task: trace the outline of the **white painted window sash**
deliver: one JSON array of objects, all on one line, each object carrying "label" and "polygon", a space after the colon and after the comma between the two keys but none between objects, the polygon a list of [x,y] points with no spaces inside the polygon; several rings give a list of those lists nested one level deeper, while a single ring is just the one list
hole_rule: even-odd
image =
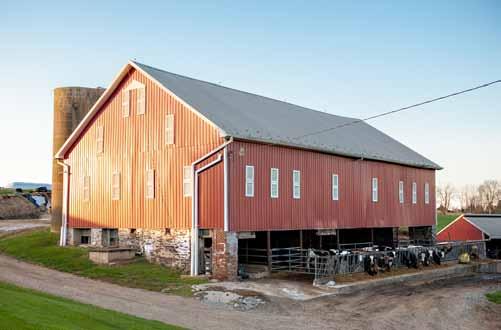
[{"label": "white painted window sash", "polygon": [[293,198],[296,199],[300,199],[301,197],[301,174],[299,170],[293,170]]},{"label": "white painted window sash", "polygon": [[167,114],[165,118],[165,144],[167,145],[171,145],[175,143],[175,139],[174,132],[175,134],[174,127],[174,114]]},{"label": "white painted window sash", "polygon": [[403,204],[404,202],[404,183],[403,181],[399,181],[399,203]]},{"label": "white painted window sash", "polygon": [[378,202],[378,178],[374,177],[373,179],[372,177],[372,201],[374,202]]},{"label": "white painted window sash", "polygon": [[155,197],[155,170],[153,169],[148,169],[146,172],[146,198],[149,199],[154,199]]},{"label": "white painted window sash", "polygon": [[412,185],[412,204],[416,204],[417,202],[417,186],[416,182],[413,182]]},{"label": "white painted window sash", "polygon": [[183,169],[183,195],[184,197],[188,197],[192,196],[192,167],[190,166],[184,166]]},{"label": "white painted window sash", "polygon": [[85,201],[89,201],[90,199],[90,176],[86,175],[83,178],[83,200]]},{"label": "white painted window sash", "polygon": [[136,95],[137,97],[136,103],[137,101],[137,115],[141,115],[145,114],[146,106],[146,98],[145,87],[141,87],[143,88],[139,88],[135,91],[137,91]]},{"label": "white painted window sash", "polygon": [[103,153],[104,151],[104,127],[102,126],[97,126],[96,137],[96,141],[97,153]]},{"label": "white painted window sash", "polygon": [[246,165],[245,170],[245,196],[248,197],[254,197],[254,166],[248,165]]},{"label": "white painted window sash", "polygon": [[277,168],[271,168],[270,175],[270,197],[273,198],[278,198],[279,196],[279,169]]},{"label": "white painted window sash", "polygon": [[124,90],[122,93],[122,116],[125,117],[129,117],[130,113],[130,91],[128,90]]},{"label": "white painted window sash", "polygon": [[121,177],[120,172],[114,172],[112,176],[112,200],[120,200],[121,196]]},{"label": "white painted window sash", "polygon": [[425,185],[425,204],[429,204],[430,200],[430,196],[429,183],[426,182]]},{"label": "white painted window sash", "polygon": [[338,174],[332,174],[332,200],[337,201],[339,200],[339,178]]}]

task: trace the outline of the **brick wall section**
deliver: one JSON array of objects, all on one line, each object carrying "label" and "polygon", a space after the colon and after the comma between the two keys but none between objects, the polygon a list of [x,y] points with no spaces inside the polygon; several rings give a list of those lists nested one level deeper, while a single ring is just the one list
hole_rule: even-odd
[{"label": "brick wall section", "polygon": [[130,247],[135,248],[142,252],[145,257],[148,261],[172,267],[178,268],[183,272],[188,273],[190,269],[190,246],[191,234],[190,230],[177,230],[171,229],[170,231],[163,229],[138,229],[133,232],[127,228],[122,228],[118,230],[119,238],[119,243],[120,247]]},{"label": "brick wall section", "polygon": [[222,280],[234,280],[237,278],[238,268],[238,238],[236,232],[225,232],[222,230],[213,230],[213,277]]}]

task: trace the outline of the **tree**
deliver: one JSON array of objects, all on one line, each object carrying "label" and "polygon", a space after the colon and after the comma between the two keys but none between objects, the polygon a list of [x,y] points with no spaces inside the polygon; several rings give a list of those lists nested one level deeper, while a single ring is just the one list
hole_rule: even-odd
[{"label": "tree", "polygon": [[473,185],[466,185],[461,188],[460,193],[460,197],[461,209],[465,212],[473,213],[473,212],[477,211],[480,206],[480,198],[477,186]]},{"label": "tree", "polygon": [[479,186],[478,190],[481,204],[485,212],[491,213],[494,211],[501,196],[501,184],[496,180],[486,180],[483,184]]},{"label": "tree", "polygon": [[453,186],[449,183],[446,184],[437,186],[437,190],[436,194],[440,203],[439,210],[444,214],[446,214],[450,208],[451,204],[452,197],[454,193],[455,190]]}]

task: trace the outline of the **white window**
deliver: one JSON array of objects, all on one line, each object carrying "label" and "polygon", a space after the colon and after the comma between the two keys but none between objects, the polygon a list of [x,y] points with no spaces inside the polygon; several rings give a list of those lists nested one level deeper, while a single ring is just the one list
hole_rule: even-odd
[{"label": "white window", "polygon": [[184,166],[183,169],[183,195],[184,197],[188,197],[192,195],[192,167],[190,166]]},{"label": "white window", "polygon": [[378,202],[378,178],[372,178],[372,201],[374,202]]},{"label": "white window", "polygon": [[300,171],[298,170],[293,170],[293,198],[296,199],[300,199],[301,193],[300,184],[301,180],[300,175]]},{"label": "white window", "polygon": [[146,198],[151,199],[155,198],[155,170],[151,169],[149,169],[146,174],[147,178],[146,183]]},{"label": "white window", "polygon": [[137,115],[141,115],[145,114],[145,110],[146,106],[145,104],[146,100],[146,96],[145,89],[144,87],[140,88],[139,88],[135,91],[137,91]]},{"label": "white window", "polygon": [[169,145],[174,144],[174,115],[172,114],[167,114],[165,120],[165,144]]},{"label": "white window", "polygon": [[425,185],[425,204],[429,204],[430,200],[430,194],[429,187],[429,183],[426,182]]},{"label": "white window", "polygon": [[245,168],[245,195],[247,197],[254,197],[254,166],[247,165]]},{"label": "white window", "polygon": [[104,127],[102,126],[97,126],[96,137],[96,141],[97,153],[103,153],[104,151]]},{"label": "white window", "polygon": [[123,117],[129,117],[130,113],[130,91],[128,90],[124,90],[122,93],[122,113]]},{"label": "white window", "polygon": [[271,198],[278,198],[279,196],[279,169],[277,168],[271,168],[270,179],[271,184],[270,187],[270,194]]},{"label": "white window", "polygon": [[120,200],[121,196],[121,179],[120,172],[114,172],[112,176],[112,200]]},{"label": "white window", "polygon": [[403,181],[399,181],[399,201],[401,204],[404,203],[404,183]]},{"label": "white window", "polygon": [[338,174],[333,174],[332,177],[332,200],[336,200],[335,201],[339,200],[339,179]]},{"label": "white window", "polygon": [[83,200],[85,201],[89,201],[90,199],[90,176],[87,175],[83,177]]},{"label": "white window", "polygon": [[417,186],[416,182],[413,182],[412,185],[412,203],[415,204],[417,203]]}]

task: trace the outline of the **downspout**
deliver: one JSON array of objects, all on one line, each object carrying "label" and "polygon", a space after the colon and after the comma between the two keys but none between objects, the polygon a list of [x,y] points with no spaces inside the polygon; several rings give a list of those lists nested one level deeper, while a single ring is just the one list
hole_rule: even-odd
[{"label": "downspout", "polygon": [[224,180],[224,220],[225,230],[226,230],[228,221],[227,217],[228,213],[227,208],[227,151],[226,146],[233,142],[233,138],[230,138],[228,141],[192,163],[193,186],[192,199],[192,217],[191,250],[191,263],[190,272],[191,276],[197,276],[199,272],[198,261],[198,242],[199,238],[198,227],[198,178],[199,174],[220,162],[222,160],[221,155],[214,161],[197,170],[196,165],[206,160],[217,153],[223,150],[224,156],[225,171]]},{"label": "downspout", "polygon": [[69,185],[70,165],[65,163],[61,161],[56,162],[63,167],[63,190],[62,213],[62,223],[60,233],[60,239],[59,246],[66,246],[67,231],[68,217],[68,205],[69,197],[68,199],[69,189]]}]

